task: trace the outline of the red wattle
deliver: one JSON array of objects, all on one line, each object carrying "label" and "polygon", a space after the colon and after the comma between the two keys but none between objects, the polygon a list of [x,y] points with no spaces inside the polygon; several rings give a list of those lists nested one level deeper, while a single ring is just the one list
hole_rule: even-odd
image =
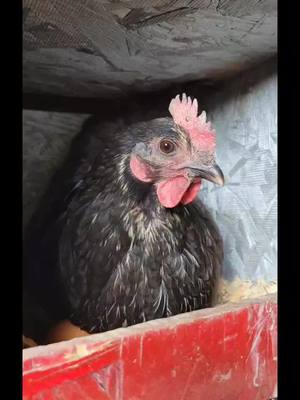
[{"label": "red wattle", "polygon": [[201,181],[193,183],[192,183],[183,196],[181,200],[181,203],[185,205],[190,203],[196,199],[194,198],[196,198],[201,186]]}]

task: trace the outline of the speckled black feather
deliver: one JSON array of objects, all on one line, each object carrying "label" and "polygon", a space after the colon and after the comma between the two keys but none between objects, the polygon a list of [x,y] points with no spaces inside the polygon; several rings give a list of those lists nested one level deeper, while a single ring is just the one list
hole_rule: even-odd
[{"label": "speckled black feather", "polygon": [[159,205],[153,185],[138,182],[133,178],[129,169],[129,155],[134,145],[139,141],[145,141],[158,134],[173,135],[171,120],[166,118],[132,125],[125,129],[121,122],[91,125],[86,127],[74,144],[68,161],[64,168],[54,179],[38,211],[32,221],[25,244],[25,269],[26,285],[36,300],[47,312],[52,320],[67,318],[89,332],[97,332],[211,306],[223,256],[222,241],[217,228],[203,205],[199,200],[191,205],[167,209]]}]

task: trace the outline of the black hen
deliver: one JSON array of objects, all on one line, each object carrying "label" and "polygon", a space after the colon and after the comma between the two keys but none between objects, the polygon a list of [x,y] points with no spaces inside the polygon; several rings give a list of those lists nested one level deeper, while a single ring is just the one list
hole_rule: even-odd
[{"label": "black hen", "polygon": [[171,103],[169,109],[173,118],[163,118],[132,124],[128,128],[113,132],[99,125],[87,127],[84,133],[86,144],[80,148],[73,164],[64,171],[64,177],[56,187],[57,195],[47,199],[49,212],[45,212],[42,221],[35,219],[30,238],[25,247],[26,284],[37,301],[47,312],[52,320],[67,319],[90,333],[102,331],[211,306],[223,256],[222,242],[219,232],[204,206],[196,197],[203,178],[222,185],[224,179],[221,171],[215,163],[215,135],[203,113],[197,117],[197,103],[184,95],[181,101],[178,95]]}]

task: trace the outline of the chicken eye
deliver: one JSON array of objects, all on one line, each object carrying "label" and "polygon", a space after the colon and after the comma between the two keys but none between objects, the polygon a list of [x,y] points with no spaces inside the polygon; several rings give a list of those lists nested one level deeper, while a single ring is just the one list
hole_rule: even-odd
[{"label": "chicken eye", "polygon": [[175,151],[175,145],[172,141],[165,139],[164,139],[160,141],[160,148],[161,152],[166,153],[164,154],[169,154]]}]

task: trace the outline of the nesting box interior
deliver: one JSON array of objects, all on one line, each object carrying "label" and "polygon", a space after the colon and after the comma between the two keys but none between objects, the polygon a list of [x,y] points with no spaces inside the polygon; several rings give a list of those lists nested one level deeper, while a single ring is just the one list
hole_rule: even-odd
[{"label": "nesting box interior", "polygon": [[[201,103],[215,125],[218,139],[218,161],[225,172],[226,185],[220,189],[209,183],[205,183],[200,196],[210,210],[221,231],[225,246],[225,261],[223,267],[223,279],[221,283],[219,301],[223,302],[257,296],[276,292],[277,252],[276,212],[277,208],[277,173],[276,168],[277,136],[276,118],[277,110],[277,88],[276,65],[273,61],[269,61],[231,79],[221,85],[209,90],[206,97],[207,89],[197,85],[193,87],[193,91],[199,94]],[[24,110],[24,138],[23,147],[24,169],[24,229],[39,200],[46,189],[53,174],[62,164],[72,140],[80,130],[83,123],[91,115],[83,114]],[[132,104],[132,118],[150,118],[149,115],[161,115],[164,111],[158,108],[149,110]],[[103,116],[103,121],[110,119]]]},{"label": "nesting box interior", "polygon": [[[244,351],[257,350],[255,344],[259,337],[269,345],[264,333],[274,329],[277,282],[277,138],[276,3],[271,0],[258,2],[237,0],[221,1],[79,1],[42,1],[24,0],[24,59],[23,63],[24,101],[23,122],[23,221],[24,233],[55,172],[62,166],[71,144],[84,122],[94,114],[104,123],[117,124],[120,117],[132,121],[166,116],[168,102],[176,93],[184,92],[198,99],[201,109],[205,109],[217,132],[217,159],[224,173],[226,186],[219,188],[205,182],[199,195],[211,213],[221,232],[224,242],[224,263],[216,307],[178,320],[144,323],[141,327],[125,328],[118,333],[93,339],[74,355],[74,343],[68,350],[70,359],[91,356],[93,347],[99,342],[132,340],[131,349],[142,344],[134,342],[133,337],[160,329],[168,331],[181,324],[190,324],[191,330],[198,329],[197,318],[212,321],[207,323],[217,340],[222,341],[219,325],[213,326],[215,317],[225,312],[228,321],[235,318],[241,330],[245,329],[242,308],[251,308],[256,331],[247,338],[254,347]],[[139,393],[134,397],[122,397],[123,381],[118,373],[121,361],[127,363],[131,350],[124,346],[127,355],[121,358],[112,349],[112,358],[117,365],[113,373],[98,378],[107,385],[100,398],[168,399],[169,391],[151,390],[146,395],[141,388],[125,388],[125,393]],[[191,366],[170,374],[183,373],[184,388],[178,383],[181,399],[196,399],[199,393],[210,393],[211,399],[221,398],[215,386],[209,386],[210,377],[200,390],[197,381],[187,370],[197,369],[198,361]],[[273,377],[259,396],[270,396],[276,394],[274,335],[271,348],[260,352],[263,363]],[[25,375],[38,373],[49,351],[33,349],[25,350]],[[39,321],[32,317],[26,298],[24,304],[24,333],[28,336],[38,328]],[[225,386],[224,399],[243,398],[248,399],[267,397],[253,397],[255,392],[244,393],[244,397],[236,397],[243,391],[233,393],[233,386]],[[59,357],[64,357],[66,346],[51,350],[55,356],[52,366],[62,365]],[[41,389],[29,389],[31,381],[26,380],[27,399],[36,397]],[[232,382],[231,373],[223,371],[219,383]],[[178,332],[178,343],[189,349],[183,338],[185,334]],[[162,354],[162,344],[150,338],[156,347],[158,354]],[[207,353],[208,363],[218,363],[214,355]],[[257,374],[256,359],[252,362],[251,373]],[[194,346],[190,354],[193,359],[197,340],[193,335]],[[193,384],[198,387],[198,392],[186,387]],[[143,367],[141,352],[136,358]],[[75,399],[75,392],[63,398]],[[265,316],[274,313],[271,321]],[[38,367],[34,370],[33,359]]]}]

